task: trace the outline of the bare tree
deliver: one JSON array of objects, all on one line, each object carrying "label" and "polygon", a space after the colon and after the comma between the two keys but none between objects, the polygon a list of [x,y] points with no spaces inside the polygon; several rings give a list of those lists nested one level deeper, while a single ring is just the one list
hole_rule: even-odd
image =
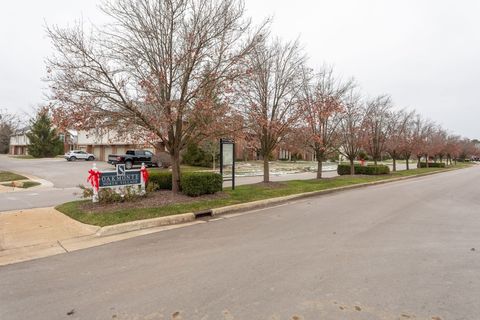
[{"label": "bare tree", "polygon": [[343,105],[344,105],[341,122],[340,121],[339,142],[339,152],[345,156],[350,161],[351,173],[354,176],[355,172],[354,160],[358,157],[364,143],[365,133],[364,123],[365,115],[365,108],[358,93],[351,89],[347,96],[345,98]]},{"label": "bare tree", "polygon": [[317,179],[322,178],[322,174],[323,162],[327,160],[328,155],[338,149],[338,131],[341,120],[341,114],[343,107],[342,103],[345,96],[354,86],[353,80],[345,81],[335,78],[332,67],[324,67],[317,73],[312,75],[310,70],[305,69],[301,95],[301,105],[303,113],[302,118],[306,122],[307,126],[305,130],[306,145],[313,151],[317,161]]},{"label": "bare tree", "polygon": [[419,125],[421,128],[421,119],[419,115],[414,112],[416,111],[412,111],[408,114],[410,115],[404,131],[403,135],[400,139],[402,143],[401,144],[401,152],[403,156],[406,161],[406,169],[410,171],[410,160],[418,148],[418,138],[419,132],[418,134]]},{"label": "bare tree", "polygon": [[5,110],[0,109],[0,154],[7,153],[9,152],[10,144],[10,138],[11,136],[19,126],[19,121],[18,117],[14,114],[10,113]]},{"label": "bare tree", "polygon": [[391,115],[391,111],[392,105],[390,96],[382,95],[370,100],[367,104],[366,115],[364,121],[364,125],[366,132],[365,148],[372,157],[374,162],[376,166],[379,159],[380,160],[386,146],[387,136],[389,129],[389,118]]},{"label": "bare tree", "polygon": [[[402,154],[405,154],[405,145],[408,143],[405,138],[408,134],[409,125],[411,120],[413,116],[413,112],[407,112],[403,110],[391,112],[389,119],[386,144],[385,145],[385,151],[389,154],[393,161],[393,171],[395,172],[397,169],[397,160]],[[410,154],[407,159],[407,171],[409,167],[408,161],[410,157]]]},{"label": "bare tree", "polygon": [[272,153],[296,122],[300,114],[298,103],[302,79],[301,74],[304,63],[306,59],[297,41],[289,43],[282,43],[279,39],[270,43],[266,38],[263,43],[254,48],[247,58],[245,66],[246,76],[242,78],[238,89],[239,95],[239,106],[244,112],[247,129],[250,133],[250,137],[255,140],[259,153],[263,157],[264,169],[264,183],[269,182],[269,159]]},{"label": "bare tree", "polygon": [[462,148],[461,147],[461,137],[457,135],[449,135],[447,138],[446,144],[446,148],[447,166],[448,164],[452,165],[454,159],[456,163],[458,157],[460,156]]},{"label": "bare tree", "polygon": [[417,167],[421,167],[421,160],[424,155],[428,168],[428,145],[430,136],[434,127],[434,125],[431,121],[424,119],[418,114],[415,119],[412,123],[412,131],[411,148],[412,152],[416,155],[417,161]]},{"label": "bare tree", "polygon": [[240,0],[109,0],[100,8],[114,22],[97,28],[87,35],[82,25],[72,28],[48,27],[47,31],[57,52],[48,62],[52,97],[58,114],[62,114],[64,119],[69,119],[69,124],[80,128],[109,127],[131,134],[138,131],[150,133],[164,144],[171,157],[173,176],[173,191],[178,193],[180,185],[180,153],[188,143],[199,141],[206,137],[214,126],[203,119],[221,119],[220,115],[228,115],[228,110],[212,106],[229,107],[227,95],[218,98],[226,99],[225,103],[215,104],[206,101],[202,90],[212,87],[219,92],[229,92],[232,83],[240,74],[239,63],[255,46],[256,40],[263,27],[252,32],[250,20],[244,18],[244,3]]}]

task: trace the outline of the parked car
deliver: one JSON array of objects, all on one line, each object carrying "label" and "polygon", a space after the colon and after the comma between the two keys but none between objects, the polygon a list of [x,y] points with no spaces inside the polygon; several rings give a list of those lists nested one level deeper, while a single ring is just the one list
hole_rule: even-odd
[{"label": "parked car", "polygon": [[121,164],[125,164],[126,169],[130,169],[136,165],[141,165],[143,162],[147,166],[159,166],[152,152],[147,150],[129,150],[123,155],[118,155],[114,154],[108,156],[108,163],[114,165]]},{"label": "parked car", "polygon": [[82,160],[91,161],[95,160],[95,155],[90,153],[88,153],[82,150],[73,150],[66,153],[65,153],[64,157],[67,161],[71,161]]}]

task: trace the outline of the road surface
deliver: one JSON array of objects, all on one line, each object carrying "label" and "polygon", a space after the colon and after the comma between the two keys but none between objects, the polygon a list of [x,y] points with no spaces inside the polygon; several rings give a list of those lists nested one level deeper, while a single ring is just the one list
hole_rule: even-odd
[{"label": "road surface", "polygon": [[480,198],[479,194],[480,166],[436,175],[312,198],[272,208],[136,238],[98,247],[0,268],[0,319],[182,319],[186,320],[215,319],[355,319],[376,320],[397,319],[474,320],[480,315]]}]

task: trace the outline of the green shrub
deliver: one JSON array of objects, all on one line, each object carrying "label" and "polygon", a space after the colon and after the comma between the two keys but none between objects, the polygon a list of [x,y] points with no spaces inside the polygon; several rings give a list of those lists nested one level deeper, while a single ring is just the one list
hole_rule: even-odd
[{"label": "green shrub", "polygon": [[[431,163],[428,163],[428,167],[431,168],[444,168],[446,167],[445,163],[439,162],[435,163],[435,162]],[[427,164],[425,162],[421,162],[420,164],[420,168],[426,168],[427,166]]]},{"label": "green shrub", "polygon": [[223,180],[221,175],[219,174],[207,172],[191,172],[189,173],[182,174],[181,181],[181,188],[183,193],[187,195],[192,197],[199,196],[205,194],[213,194],[217,192],[222,190],[222,184]]},{"label": "green shrub", "polygon": [[[388,166],[382,165],[369,165],[367,166],[355,165],[355,174],[374,175],[390,174],[390,170]],[[337,173],[340,175],[349,175],[350,173],[350,165],[348,164],[339,164],[337,169]]]},{"label": "green shrub", "polygon": [[[337,171],[338,175],[349,175],[350,173],[350,165],[348,164],[339,164],[337,168]],[[355,166],[355,168],[356,170],[358,166]]]},{"label": "green shrub", "polygon": [[172,172],[168,172],[168,171],[164,172],[160,171],[151,171],[150,170],[149,175],[148,185],[153,184],[151,185],[155,185],[155,188],[151,191],[162,190],[171,190],[172,188]]},{"label": "green shrub", "polygon": [[185,152],[182,156],[182,163],[188,165],[192,166],[207,167],[212,167],[213,160],[211,155],[199,146],[196,144],[188,144]]},{"label": "green shrub", "polygon": [[[126,202],[135,200],[139,198],[144,197],[140,192],[139,188],[135,186],[127,186],[118,189],[108,188],[102,188],[98,190],[98,199],[99,203],[106,204],[121,202]],[[94,193],[92,187],[87,187],[80,185],[80,189],[82,189],[82,198],[89,198],[93,197]]]},{"label": "green shrub", "polygon": [[[209,172],[188,172],[186,173],[182,173],[181,178],[181,185],[180,187],[183,193],[190,196],[198,196],[204,194],[212,194],[222,190],[222,176],[218,174]],[[150,171],[149,176],[147,187],[148,192],[160,190],[172,190],[172,172]]]},{"label": "green shrub", "polygon": [[390,173],[390,169],[388,166],[384,165],[369,165],[367,166],[362,166],[360,167],[361,169],[359,173],[359,174],[372,175],[379,175],[388,174]]}]

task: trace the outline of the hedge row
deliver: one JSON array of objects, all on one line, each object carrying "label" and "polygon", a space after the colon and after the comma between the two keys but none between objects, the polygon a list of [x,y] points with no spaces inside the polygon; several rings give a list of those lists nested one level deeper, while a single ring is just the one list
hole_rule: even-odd
[{"label": "hedge row", "polygon": [[[446,167],[445,163],[437,162],[438,163],[432,162],[434,163],[429,163],[428,162],[428,167],[433,168],[444,168]],[[427,164],[425,162],[421,162],[419,168],[426,168],[427,166]]]},{"label": "hedge row", "polygon": [[[388,174],[390,173],[390,169],[388,166],[384,165],[370,165],[366,166],[356,165],[354,166],[355,170],[355,174],[372,175],[377,175]],[[337,169],[337,173],[340,175],[349,175],[350,173],[350,165],[348,164],[339,164]]]},{"label": "hedge row", "polygon": [[[222,184],[223,180],[220,174],[208,172],[189,172],[181,174],[181,185],[180,187],[183,193],[189,196],[199,196],[205,194],[213,194],[222,190]],[[153,190],[172,190],[172,172],[150,172],[149,177],[149,182],[147,183],[154,185]]]}]

